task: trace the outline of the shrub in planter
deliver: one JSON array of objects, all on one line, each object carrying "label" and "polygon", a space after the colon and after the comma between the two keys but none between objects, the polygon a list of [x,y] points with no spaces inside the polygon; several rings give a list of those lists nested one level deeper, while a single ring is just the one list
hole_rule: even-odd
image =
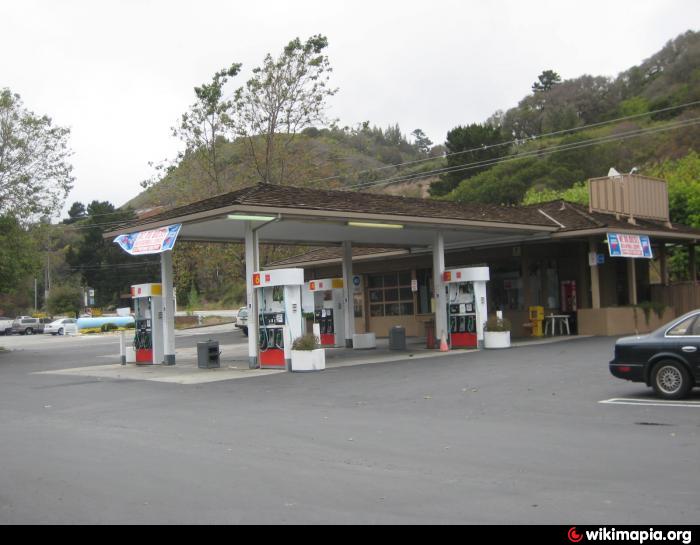
[{"label": "shrub in planter", "polygon": [[318,338],[312,334],[306,334],[294,340],[292,347],[292,351],[309,351],[321,348],[320,347]]},{"label": "shrub in planter", "polygon": [[487,321],[485,325],[485,331],[492,332],[511,332],[511,325],[510,321],[506,318],[499,318],[496,316],[491,316]]},{"label": "shrub in planter", "polygon": [[484,348],[506,348],[510,347],[510,337],[511,325],[509,320],[505,318],[500,318],[496,316],[492,316],[486,322],[484,330]]},{"label": "shrub in planter", "polygon": [[291,350],[291,371],[316,371],[325,369],[325,350],[319,346],[319,339],[311,333],[298,338],[293,342]]},{"label": "shrub in planter", "polygon": [[113,331],[118,329],[117,325],[113,323],[104,323],[106,324],[102,324],[100,328],[102,332],[108,332]]}]

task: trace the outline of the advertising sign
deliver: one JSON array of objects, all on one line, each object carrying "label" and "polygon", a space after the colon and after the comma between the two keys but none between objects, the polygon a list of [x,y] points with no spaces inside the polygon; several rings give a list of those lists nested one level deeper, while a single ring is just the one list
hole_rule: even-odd
[{"label": "advertising sign", "polygon": [[114,240],[123,250],[132,255],[143,255],[159,253],[173,249],[176,240],[182,224],[177,224],[157,229],[118,236]]},{"label": "advertising sign", "polygon": [[637,235],[613,233],[607,233],[609,255],[613,257],[643,258],[651,259],[653,258],[649,237],[645,235]]}]

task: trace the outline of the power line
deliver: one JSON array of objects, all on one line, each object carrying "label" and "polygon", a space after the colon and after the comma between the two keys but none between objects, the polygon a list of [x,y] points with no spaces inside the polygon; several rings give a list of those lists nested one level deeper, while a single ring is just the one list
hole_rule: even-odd
[{"label": "power line", "polygon": [[[428,158],[421,159],[358,171],[352,174],[357,175],[421,163],[458,155],[491,149],[493,148],[523,143],[557,135],[566,134],[628,120],[635,119],[669,111],[685,108],[691,106],[700,105],[700,101],[695,101],[684,104],[650,111],[644,113],[631,115],[600,122],[584,125],[577,127],[527,137],[489,145],[484,145],[462,151],[446,154],[440,157]],[[310,184],[331,180],[343,177],[343,175],[335,175],[329,177],[313,179],[306,183]]]},{"label": "power line", "polygon": [[159,261],[154,261],[150,262],[125,263],[121,264],[111,264],[91,265],[87,266],[65,267],[60,267],[69,270],[75,271],[94,270],[108,269],[119,268],[129,269],[127,268],[137,268],[146,266],[151,265],[159,265]]},{"label": "power line", "polygon": [[661,127],[654,127],[636,130],[618,134],[598,137],[580,142],[559,145],[523,152],[509,156],[481,161],[419,173],[406,174],[374,181],[347,186],[343,190],[349,190],[357,188],[362,189],[379,185],[397,183],[434,176],[438,174],[465,171],[517,160],[537,156],[544,156],[559,152],[588,147],[598,144],[631,138],[648,134],[692,126],[700,124],[700,116]]}]

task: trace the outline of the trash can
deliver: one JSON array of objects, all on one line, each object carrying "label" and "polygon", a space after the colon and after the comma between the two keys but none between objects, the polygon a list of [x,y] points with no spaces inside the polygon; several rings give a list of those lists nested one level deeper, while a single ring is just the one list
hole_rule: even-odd
[{"label": "trash can", "polygon": [[406,350],[406,337],[405,328],[402,326],[394,326],[390,329],[389,336],[389,350]]},{"label": "trash can", "polygon": [[218,341],[209,340],[207,341],[197,343],[197,353],[198,367],[203,369],[218,368],[220,367],[220,353]]},{"label": "trash can", "polygon": [[426,349],[435,349],[436,347],[435,322],[431,321],[425,322]]}]

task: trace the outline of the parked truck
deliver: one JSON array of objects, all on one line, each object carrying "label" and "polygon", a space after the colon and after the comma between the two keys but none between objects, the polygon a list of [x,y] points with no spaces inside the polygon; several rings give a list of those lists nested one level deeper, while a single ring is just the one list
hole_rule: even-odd
[{"label": "parked truck", "polygon": [[17,333],[22,335],[43,334],[45,324],[53,322],[52,318],[35,318],[27,316],[20,316],[15,319],[12,324],[12,333]]}]

